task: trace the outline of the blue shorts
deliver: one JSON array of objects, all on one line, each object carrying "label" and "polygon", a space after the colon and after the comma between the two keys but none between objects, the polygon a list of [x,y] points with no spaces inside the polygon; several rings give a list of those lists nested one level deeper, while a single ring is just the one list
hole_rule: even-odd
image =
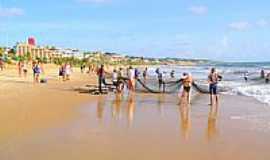
[{"label": "blue shorts", "polygon": [[209,89],[211,95],[217,95],[217,84],[210,84]]}]

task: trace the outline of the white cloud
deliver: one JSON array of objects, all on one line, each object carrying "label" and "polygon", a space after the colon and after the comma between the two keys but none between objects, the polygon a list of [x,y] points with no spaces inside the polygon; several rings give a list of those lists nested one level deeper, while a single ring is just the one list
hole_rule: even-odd
[{"label": "white cloud", "polygon": [[15,8],[4,8],[0,7],[0,17],[9,17],[18,16],[22,16],[24,14],[24,10],[23,9],[14,7]]},{"label": "white cloud", "polygon": [[234,30],[243,31],[249,29],[251,27],[251,23],[246,21],[241,21],[237,22],[234,22],[230,24],[229,23],[229,28],[233,29]]},{"label": "white cloud", "polygon": [[268,26],[269,22],[268,21],[264,19],[261,19],[257,21],[256,24],[261,27],[265,27]]},{"label": "white cloud", "polygon": [[208,13],[208,7],[206,6],[201,5],[197,6],[192,6],[187,9],[192,13],[196,15],[204,15]]}]

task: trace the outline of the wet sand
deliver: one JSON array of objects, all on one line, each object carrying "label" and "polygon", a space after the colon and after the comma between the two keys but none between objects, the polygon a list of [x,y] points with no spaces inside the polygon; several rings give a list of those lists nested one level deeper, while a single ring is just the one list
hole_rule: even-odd
[{"label": "wet sand", "polygon": [[270,143],[268,139],[270,135],[270,107],[262,104],[248,97],[222,95],[220,105],[212,107],[208,106],[208,95],[198,95],[192,102],[192,106],[177,105],[176,95],[160,95],[142,94],[117,96],[113,94],[102,96],[92,96],[71,91],[70,88],[95,82],[95,80],[87,75],[75,74],[76,78],[69,82],[63,83],[53,79],[53,71],[51,71],[52,79],[47,85],[35,85],[31,83],[30,79],[19,83],[16,77],[9,80],[3,80],[6,74],[0,74],[0,99],[1,103],[0,112],[0,121],[2,126],[0,130],[0,159],[7,160],[87,160],[91,159],[100,160],[122,159],[143,160],[185,159],[224,160],[232,159],[243,160],[264,160],[270,158],[268,150]]}]

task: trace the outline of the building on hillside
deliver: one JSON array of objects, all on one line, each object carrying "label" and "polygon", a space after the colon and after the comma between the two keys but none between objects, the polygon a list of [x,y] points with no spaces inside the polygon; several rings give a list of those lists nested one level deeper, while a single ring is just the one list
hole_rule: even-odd
[{"label": "building on hillside", "polygon": [[126,58],[124,55],[122,55],[114,53],[104,53],[105,56],[110,59],[111,62],[120,62],[127,59]]},{"label": "building on hillside", "polygon": [[73,57],[77,58],[82,59],[84,58],[83,54],[80,50],[76,49],[60,49],[58,50],[62,53],[62,57],[69,58]]},{"label": "building on hillside", "polygon": [[62,56],[60,52],[56,50],[51,50],[51,49],[38,46],[36,46],[26,43],[18,43],[16,47],[16,54],[19,56],[24,56],[28,54],[30,54],[33,59],[38,58],[58,58]]}]

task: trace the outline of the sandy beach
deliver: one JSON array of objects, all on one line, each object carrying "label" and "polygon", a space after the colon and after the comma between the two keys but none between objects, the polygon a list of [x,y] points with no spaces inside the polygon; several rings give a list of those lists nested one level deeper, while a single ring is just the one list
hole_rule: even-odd
[{"label": "sandy beach", "polygon": [[85,160],[93,159],[98,160],[109,160],[113,159],[124,160],[151,160],[180,159],[226,160],[230,159],[245,160],[264,160],[270,158],[269,150],[270,144],[268,140],[270,133],[270,107],[248,97],[238,96],[221,95],[221,101],[218,107],[208,107],[208,95],[199,95],[194,98],[190,107],[186,107],[177,105],[177,95],[155,95],[138,93],[133,96],[126,94],[119,96],[112,94],[101,96],[92,96],[88,94],[81,94],[72,90],[73,88],[96,83],[96,75],[82,74],[76,69],[70,82],[57,81],[57,67],[50,66],[45,72],[49,79],[48,84],[33,84],[30,72],[27,79],[18,77],[15,68],[10,68],[0,73],[0,120],[1,124],[0,135],[0,159],[7,160]]}]

